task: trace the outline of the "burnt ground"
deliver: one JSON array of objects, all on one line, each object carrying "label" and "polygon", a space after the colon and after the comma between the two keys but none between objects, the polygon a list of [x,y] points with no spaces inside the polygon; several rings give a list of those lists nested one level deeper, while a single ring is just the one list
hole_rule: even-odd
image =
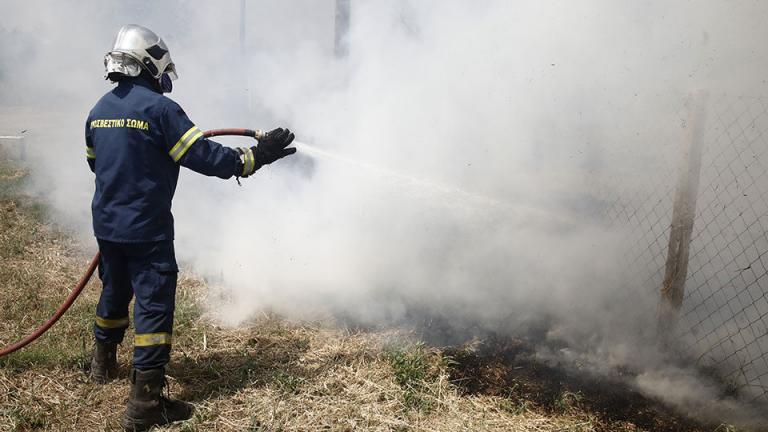
[{"label": "burnt ground", "polygon": [[584,371],[550,365],[537,358],[531,345],[521,340],[508,338],[491,338],[478,350],[469,350],[465,348],[444,348],[444,354],[450,358],[450,376],[453,382],[467,394],[479,394],[506,397],[525,403],[530,402],[547,412],[553,413],[576,408],[593,414],[596,418],[596,430],[608,431],[634,430],[691,432],[696,431],[730,431],[732,427],[716,423],[705,423],[682,414],[658,400],[643,395],[621,378],[607,378]]},{"label": "burnt ground", "polygon": [[[580,347],[571,347],[564,341],[547,337],[555,321],[553,317],[541,314],[521,319],[500,320],[491,324],[454,318],[462,315],[457,311],[434,313],[421,307],[406,311],[404,325],[410,325],[421,340],[433,347],[438,347],[447,359],[450,380],[466,395],[487,395],[505,398],[515,405],[514,412],[528,405],[548,413],[583,412],[594,418],[592,431],[651,431],[768,432],[768,411],[765,406],[752,403],[740,398],[737,387],[718,375],[717,371],[701,368],[696,371],[711,384],[722,388],[715,403],[697,405],[697,400],[683,408],[672,405],[668,401],[643,393],[633,384],[643,371],[626,367],[598,373],[594,369],[567,359],[548,355],[544,359],[540,353],[552,353],[564,349],[578,352]],[[697,361],[671,349],[668,362],[686,368]]]},{"label": "burnt ground", "polygon": [[481,350],[473,351],[461,348],[445,348],[444,353],[451,358],[449,370],[452,381],[468,394],[480,394],[506,397],[522,401],[529,401],[548,412],[561,412],[577,407],[596,416],[597,430],[606,431],[628,430],[671,431],[689,432],[698,431],[731,430],[718,423],[707,423],[690,418],[659,401],[641,394],[620,378],[608,378],[577,370],[569,370],[563,367],[549,365],[538,359],[530,346],[520,339],[496,339],[487,342]]},{"label": "burnt ground", "polygon": [[[736,420],[721,418],[706,408],[690,407],[685,411],[657,398],[644,394],[631,384],[641,372],[629,369],[613,370],[610,376],[598,373],[586,367],[562,361],[545,360],[537,354],[542,347],[554,350],[569,348],[560,341],[547,340],[546,334],[551,324],[549,316],[540,317],[516,326],[507,333],[496,332],[477,322],[458,321],[418,308],[407,311],[404,319],[393,322],[392,327],[407,326],[413,329],[419,340],[440,351],[447,362],[450,382],[457,386],[464,395],[494,396],[508,399],[512,412],[521,412],[528,408],[536,408],[553,415],[568,413],[586,413],[592,418],[590,430],[605,431],[734,432],[768,432],[768,417],[757,419],[738,415]],[[722,401],[735,401],[737,396],[732,387],[719,379],[713,371],[699,370],[714,383],[722,382]],[[351,319],[344,321],[348,328],[362,330],[371,329]],[[764,407],[749,406],[742,401],[751,414],[765,412]],[[523,338],[508,336],[512,334],[526,334]],[[732,425],[728,421],[746,423]],[[691,364],[689,360],[680,364]]]}]

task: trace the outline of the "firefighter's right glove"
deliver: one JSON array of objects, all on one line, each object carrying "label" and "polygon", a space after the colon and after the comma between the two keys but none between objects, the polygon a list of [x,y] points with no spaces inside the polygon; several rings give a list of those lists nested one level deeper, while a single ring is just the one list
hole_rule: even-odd
[{"label": "firefighter's right glove", "polygon": [[247,177],[263,166],[296,152],[296,148],[288,148],[295,138],[294,134],[287,129],[279,128],[267,133],[263,138],[259,139],[258,145],[248,148],[237,148],[241,155],[242,171],[240,177]]}]

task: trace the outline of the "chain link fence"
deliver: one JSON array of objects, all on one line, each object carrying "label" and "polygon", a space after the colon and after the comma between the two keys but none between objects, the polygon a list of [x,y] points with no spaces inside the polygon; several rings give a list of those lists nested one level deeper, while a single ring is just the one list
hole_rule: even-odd
[{"label": "chain link fence", "polygon": [[718,96],[708,106],[708,118],[704,131],[702,165],[694,230],[691,242],[691,254],[679,329],[702,365],[715,367],[732,386],[748,395],[768,401],[768,249],[768,140],[768,99],[757,97],[740,97]]},{"label": "chain link fence", "polygon": [[[659,134],[658,141],[649,144],[646,149],[655,156],[635,163],[642,166],[642,174],[629,181],[627,172],[615,173],[602,181],[598,194],[604,200],[597,214],[604,224],[623,230],[628,246],[624,258],[628,272],[628,291],[638,295],[658,298],[670,275],[685,276],[681,292],[682,304],[676,307],[676,323],[669,338],[678,350],[693,358],[699,366],[714,371],[730,390],[756,402],[768,403],[768,98],[711,94],[707,99],[690,97],[676,109],[674,133]],[[680,189],[685,186],[685,171],[694,158],[700,164],[688,186],[692,186],[690,215],[693,224],[685,255],[687,266],[670,268],[675,221]],[[699,145],[700,153],[693,157],[691,145]],[[705,115],[695,115],[696,107]],[[700,129],[694,135],[692,128]]]}]

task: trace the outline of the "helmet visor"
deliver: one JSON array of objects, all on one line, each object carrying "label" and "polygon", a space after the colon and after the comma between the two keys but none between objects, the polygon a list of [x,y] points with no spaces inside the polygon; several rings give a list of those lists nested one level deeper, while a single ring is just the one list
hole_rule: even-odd
[{"label": "helmet visor", "polygon": [[135,77],[140,74],[142,67],[133,57],[121,52],[114,51],[107,54],[104,59],[105,70],[107,74],[115,72],[128,76]]}]

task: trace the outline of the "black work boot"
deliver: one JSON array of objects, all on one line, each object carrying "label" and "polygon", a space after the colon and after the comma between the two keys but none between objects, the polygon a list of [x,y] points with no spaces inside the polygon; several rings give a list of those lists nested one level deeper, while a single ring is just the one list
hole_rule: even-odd
[{"label": "black work boot", "polygon": [[174,422],[189,419],[192,415],[194,407],[186,402],[168,399],[162,395],[162,389],[166,386],[164,368],[142,371],[134,369],[131,372],[131,387],[129,399],[122,423],[123,428],[127,431],[145,431],[154,426],[164,425]]},{"label": "black work boot", "polygon": [[93,350],[89,378],[93,383],[103,384],[113,379],[117,378],[118,371],[116,355],[117,347],[117,343],[108,343],[96,341]]}]

